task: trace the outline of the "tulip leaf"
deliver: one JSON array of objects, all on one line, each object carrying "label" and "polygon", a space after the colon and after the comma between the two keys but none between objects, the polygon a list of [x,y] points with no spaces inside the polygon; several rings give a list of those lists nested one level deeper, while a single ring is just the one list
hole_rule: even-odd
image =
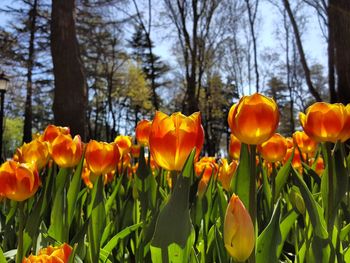
[{"label": "tulip leaf", "polygon": [[195,153],[195,148],[188,157],[182,172],[178,177],[172,193],[169,200],[160,212],[157,221],[153,238],[151,244],[151,251],[152,259],[156,257],[158,258],[158,248],[161,248],[161,258],[164,262],[168,262],[167,260],[169,256],[169,246],[175,243],[186,253],[183,254],[184,258],[183,260],[187,259],[191,250],[192,246],[189,242],[193,239],[191,237],[192,227],[189,210],[189,195],[190,185],[194,173],[193,164]]},{"label": "tulip leaf", "polygon": [[345,239],[350,232],[350,223],[348,224],[344,227],[341,229],[340,234],[340,240],[343,240],[341,241],[345,240]]},{"label": "tulip leaf", "polygon": [[2,249],[0,245],[0,263],[6,263],[7,261],[5,257]]},{"label": "tulip leaf", "polygon": [[[263,179],[263,189],[266,200],[268,205],[269,211],[272,211],[272,206],[271,202],[272,198],[272,193],[270,185],[268,181],[268,178],[266,170],[262,167],[261,166],[262,170],[261,168]],[[262,163],[261,157],[259,163]]]},{"label": "tulip leaf", "polygon": [[105,207],[106,214],[108,214],[114,202],[115,202],[116,196],[120,188],[123,178],[123,176],[119,176],[121,177],[118,177],[116,185],[115,185],[112,193],[108,198],[106,202]]},{"label": "tulip leaf", "polygon": [[67,196],[67,227],[69,228],[72,222],[76,204],[77,203],[78,195],[80,190],[81,184],[81,177],[83,166],[84,160],[84,156],[83,156],[80,161],[74,173],[68,189]]},{"label": "tulip leaf", "polygon": [[249,193],[251,176],[249,175],[251,174],[250,167],[250,162],[248,146],[247,144],[242,143],[241,146],[240,156],[240,160],[237,168],[236,173],[233,178],[233,192],[237,194],[243,203],[246,208],[249,209]]},{"label": "tulip leaf", "polygon": [[116,246],[118,245],[119,241],[123,239],[139,228],[143,225],[143,221],[139,223],[135,224],[125,228],[110,239],[107,244],[103,247],[103,253],[105,257],[108,257],[109,255]]},{"label": "tulip leaf", "polygon": [[104,199],[104,189],[103,178],[104,177],[100,176],[95,184],[92,192],[92,196],[91,201],[93,202],[92,206],[92,210],[88,230],[89,248],[92,262],[98,262],[99,258],[99,254],[102,235],[105,228],[106,221],[106,217]]},{"label": "tulip leaf", "polygon": [[278,246],[281,243],[282,239],[279,222],[281,209],[280,204],[279,200],[276,205],[270,221],[267,226],[259,236],[257,240],[256,257],[256,263],[262,263],[266,262],[267,257],[270,262],[278,262],[277,252]]},{"label": "tulip leaf", "polygon": [[309,215],[311,223],[314,229],[314,234],[320,238],[323,239],[327,239],[328,237],[328,233],[326,229],[326,226],[325,221],[323,217],[323,213],[322,209],[317,202],[316,202],[311,193],[304,182],[301,177],[295,169],[293,167],[292,172],[293,176],[295,184],[295,185],[299,187],[300,191],[305,203],[305,205]]},{"label": "tulip leaf", "polygon": [[291,164],[294,157],[294,150],[290,157],[287,161],[278,172],[276,177],[275,180],[275,195],[274,197],[275,201],[278,199],[279,195],[288,179],[290,172],[291,168]]},{"label": "tulip leaf", "polygon": [[65,211],[64,202],[65,204],[64,188],[68,177],[69,169],[61,168],[56,178],[55,183],[55,192],[52,210],[50,220],[50,226],[48,230],[49,235],[57,241],[64,242],[65,236],[64,232],[66,231],[64,219]]},{"label": "tulip leaf", "polygon": [[344,262],[350,262],[350,246],[349,246],[344,253]]},{"label": "tulip leaf", "polygon": [[290,210],[287,215],[280,223],[281,241],[277,248],[277,258],[279,258],[281,254],[285,240],[286,240],[288,235],[298,216],[298,215],[294,210]]}]

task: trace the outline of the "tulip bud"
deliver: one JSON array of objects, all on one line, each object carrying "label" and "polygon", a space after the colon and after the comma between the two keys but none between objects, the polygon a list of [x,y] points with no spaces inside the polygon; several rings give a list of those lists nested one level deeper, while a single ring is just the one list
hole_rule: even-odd
[{"label": "tulip bud", "polygon": [[296,131],[293,135],[293,139],[296,145],[298,146],[302,153],[309,154],[313,155],[317,147],[317,142],[310,137],[303,131]]},{"label": "tulip bud", "polygon": [[135,131],[136,138],[139,144],[146,146],[150,145],[149,144],[149,137],[151,129],[151,126],[152,122],[147,120],[141,120],[137,125]]},{"label": "tulip bud", "polygon": [[279,117],[278,107],[275,101],[258,93],[256,93],[250,96],[245,96],[241,98],[239,102],[231,107],[228,117],[228,122],[232,133],[242,142],[247,144],[256,145],[260,144],[268,140],[274,133],[278,125]]},{"label": "tulip bud", "polygon": [[187,158],[194,147],[196,148],[196,155],[195,159],[198,157],[204,142],[204,133],[199,112],[194,113],[188,117],[178,112],[169,116],[159,111],[157,111],[152,124],[149,138],[150,150],[152,156],[158,165],[168,170],[181,171]]},{"label": "tulip bud", "polygon": [[232,134],[231,133],[230,138],[229,153],[230,157],[236,160],[239,160],[241,146],[241,142],[239,141],[237,137],[236,137]]},{"label": "tulip bud", "polygon": [[47,262],[68,263],[70,255],[72,251],[72,247],[71,247],[67,244],[65,243],[61,245],[56,247],[49,246],[46,248],[44,248],[39,251],[37,256],[31,254],[28,258],[24,258],[22,262],[23,263],[45,262]]},{"label": "tulip bud", "polygon": [[57,165],[64,168],[68,168],[73,167],[77,165],[81,159],[83,151],[83,148],[80,136],[76,135],[73,140],[70,134],[66,135],[62,134],[59,134],[52,143],[52,157]]},{"label": "tulip bud", "polygon": [[96,175],[106,174],[116,169],[117,164],[120,159],[120,153],[117,145],[114,143],[98,142],[94,140],[90,140],[86,147],[85,158],[88,169]]},{"label": "tulip bud", "polygon": [[285,138],[281,135],[277,133],[276,133],[267,141],[258,146],[258,149],[262,156],[266,161],[273,162],[282,161],[285,156],[287,149],[287,143]]},{"label": "tulip bud", "polygon": [[40,184],[40,180],[37,169],[35,164],[27,163],[19,163],[15,161],[11,160],[4,163],[0,166],[0,197],[2,196],[12,200],[19,201],[23,201],[33,196],[36,192]]},{"label": "tulip bud", "polygon": [[13,159],[21,163],[32,163],[36,165],[39,170],[43,168],[48,162],[50,157],[48,143],[44,141],[44,142],[41,141],[37,139],[35,140],[34,140],[29,143],[24,143],[21,147],[17,149]]},{"label": "tulip bud", "polygon": [[129,136],[120,135],[116,137],[114,141],[117,145],[119,149],[121,157],[129,153],[131,149],[132,143],[131,137]]},{"label": "tulip bud", "polygon": [[317,142],[334,142],[334,143],[338,140],[344,139],[347,137],[345,131],[343,135],[343,130],[346,119],[346,111],[344,105],[338,103],[334,104],[331,104],[323,102],[317,102],[309,107],[306,111],[306,114],[299,112],[299,117],[301,124],[305,132]]},{"label": "tulip bud", "polygon": [[242,262],[248,259],[253,251],[255,245],[255,241],[254,226],[249,213],[244,206],[239,197],[234,194],[231,198],[228,206],[226,212],[224,224],[224,239],[225,247],[230,255],[237,261]]}]

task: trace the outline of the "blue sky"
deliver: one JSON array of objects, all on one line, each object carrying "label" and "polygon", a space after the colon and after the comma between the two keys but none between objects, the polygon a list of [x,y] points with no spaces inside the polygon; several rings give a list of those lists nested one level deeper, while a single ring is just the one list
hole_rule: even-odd
[{"label": "blue sky", "polygon": [[[303,39],[304,48],[309,60],[309,63],[314,62],[319,62],[325,66],[327,65],[326,46],[320,30],[317,18],[315,14],[311,14],[308,18],[308,30],[303,35]],[[279,19],[279,15],[277,9],[267,2],[265,1],[261,1],[259,6],[263,23],[259,25],[260,29],[258,42],[260,43],[258,47],[260,51],[266,48],[275,48],[278,44],[276,40],[275,32],[276,24],[278,27]],[[156,45],[156,52],[165,59],[169,60],[171,57],[170,47],[168,43],[159,39],[155,38]],[[0,26],[5,26],[7,21],[10,17],[5,14],[1,14],[0,19]],[[17,1],[11,0],[0,0],[0,6],[11,5],[15,5]]]}]

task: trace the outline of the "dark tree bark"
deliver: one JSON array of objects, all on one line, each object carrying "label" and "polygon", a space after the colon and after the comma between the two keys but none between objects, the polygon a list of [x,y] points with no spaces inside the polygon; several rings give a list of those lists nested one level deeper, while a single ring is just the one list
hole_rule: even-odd
[{"label": "dark tree bark", "polygon": [[334,39],[333,38],[334,42],[329,43],[334,44],[335,66],[337,74],[337,81],[338,101],[346,104],[350,103],[350,37],[350,1],[346,0],[329,0],[329,12],[330,10],[329,25],[330,31],[333,35]]},{"label": "dark tree bark", "polygon": [[300,33],[296,22],[292,11],[288,0],[283,0],[283,3],[289,17],[293,29],[298,50],[301,62],[304,72],[307,85],[310,92],[312,94],[316,101],[322,101],[322,100],[319,94],[313,85],[311,78],[311,75],[310,70],[307,63],[306,58],[301,40]]},{"label": "dark tree bark", "polygon": [[255,0],[254,9],[253,9],[249,0],[245,0],[245,1],[247,8],[249,24],[250,28],[250,32],[252,37],[253,45],[254,68],[255,72],[256,84],[256,92],[259,92],[260,89],[259,84],[259,72],[258,68],[257,51],[257,42],[255,30],[255,23],[257,10],[258,8],[259,0]]},{"label": "dark tree bark", "polygon": [[56,124],[70,127],[72,135],[79,134],[84,141],[86,137],[86,120],[87,92],[86,81],[83,68],[83,64],[81,60],[76,34],[75,19],[75,0],[52,0],[51,29],[51,50],[53,62],[53,68],[55,80],[54,100],[53,107],[55,125]]},{"label": "dark tree bark", "polygon": [[334,103],[338,101],[338,96],[336,91],[335,74],[335,55],[334,44],[333,21],[334,11],[328,5],[327,9],[328,19],[328,27],[327,25],[328,31],[328,41],[327,45],[328,57],[328,79],[330,95],[330,103]]},{"label": "dark tree bark", "polygon": [[36,23],[38,12],[37,13],[38,1],[34,0],[33,5],[29,12],[30,33],[29,42],[29,50],[27,62],[27,79],[26,88],[27,90],[25,106],[24,122],[23,135],[23,142],[29,143],[32,139],[32,85],[33,87],[32,78],[34,64],[35,52],[34,43],[35,41]]}]

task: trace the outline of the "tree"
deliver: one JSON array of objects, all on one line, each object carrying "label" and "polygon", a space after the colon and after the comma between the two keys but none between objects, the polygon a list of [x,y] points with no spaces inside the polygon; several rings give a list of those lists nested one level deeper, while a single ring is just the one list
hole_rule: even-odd
[{"label": "tree", "polygon": [[196,0],[192,1],[184,0],[164,0],[165,6],[168,12],[168,17],[175,27],[177,34],[177,39],[182,55],[183,65],[185,68],[185,76],[186,86],[182,109],[185,114],[189,114],[199,110],[199,101],[200,87],[202,80],[205,67],[208,62],[207,58],[208,54],[207,51],[211,51],[215,50],[212,46],[214,43],[210,33],[214,15],[221,2],[220,0]]},{"label": "tree", "polygon": [[62,1],[56,0],[52,0],[51,33],[51,48],[53,63],[53,69],[55,80],[54,98],[53,109],[55,123],[58,125],[69,126],[72,134],[80,134],[85,141],[86,133],[86,118],[87,96],[87,91],[86,82],[77,39],[74,14],[75,12],[75,0],[70,0]]}]

